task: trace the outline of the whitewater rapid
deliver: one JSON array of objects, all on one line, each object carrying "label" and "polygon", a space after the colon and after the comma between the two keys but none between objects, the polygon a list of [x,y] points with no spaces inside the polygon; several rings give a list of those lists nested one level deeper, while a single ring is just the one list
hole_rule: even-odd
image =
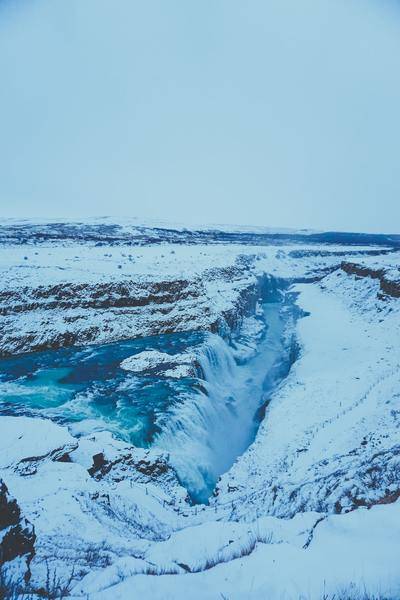
[{"label": "whitewater rapid", "polygon": [[284,341],[285,314],[279,301],[262,305],[262,319],[267,325],[266,331],[247,360],[238,360],[238,348],[241,344],[240,337],[235,344],[229,343],[216,334],[210,334],[204,344],[199,359],[203,377],[202,385],[197,392],[187,396],[183,402],[175,405],[160,434],[156,438],[153,444],[169,452],[171,462],[183,484],[188,490],[193,500],[199,502],[207,502],[220,476],[225,473],[254,440],[260,420],[259,415],[274,388],[287,373],[290,366],[290,351]]},{"label": "whitewater rapid", "polygon": [[[75,436],[101,430],[111,431],[115,436],[139,447],[156,447],[168,453],[170,462],[194,502],[207,502],[220,476],[225,473],[253,441],[270,394],[288,371],[292,358],[284,332],[287,327],[291,303],[272,285],[269,290],[269,302],[260,305],[253,316],[245,318],[239,331],[228,340],[216,334],[200,332],[169,334],[86,348],[70,348],[23,355],[0,361],[0,413],[38,416],[52,419],[67,426]],[[177,378],[146,368],[130,371],[122,367],[127,363],[144,356],[171,356],[172,363],[178,356],[194,362]]]}]

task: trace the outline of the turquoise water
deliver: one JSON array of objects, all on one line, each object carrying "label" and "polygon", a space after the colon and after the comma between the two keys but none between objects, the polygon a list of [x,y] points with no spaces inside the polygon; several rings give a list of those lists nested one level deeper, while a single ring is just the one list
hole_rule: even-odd
[{"label": "turquoise water", "polygon": [[0,413],[7,414],[45,415],[63,423],[82,423],[84,431],[87,427],[83,422],[89,420],[93,428],[105,428],[137,446],[146,447],[152,444],[155,435],[161,432],[161,422],[176,403],[183,402],[186,395],[194,392],[199,381],[189,378],[177,380],[133,374],[119,367],[122,360],[143,350],[154,349],[172,354],[195,348],[203,342],[205,334],[197,333],[165,335],[84,348],[72,348],[28,354],[0,361]]},{"label": "turquoise water", "polygon": [[[194,332],[156,336],[106,345],[64,349],[28,354],[0,361],[0,414],[42,415],[73,427],[74,435],[105,429],[139,447],[153,446],[168,452],[178,476],[195,501],[206,502],[213,490],[220,475],[228,470],[235,460],[253,441],[265,406],[273,390],[290,368],[289,350],[283,342],[283,332],[286,319],[281,302],[265,303],[257,322],[262,325],[261,332],[239,334],[229,343],[216,334]],[[174,354],[189,350],[195,355],[202,378],[188,377],[177,379],[127,371],[120,367],[122,360],[145,350],[154,350]]]}]

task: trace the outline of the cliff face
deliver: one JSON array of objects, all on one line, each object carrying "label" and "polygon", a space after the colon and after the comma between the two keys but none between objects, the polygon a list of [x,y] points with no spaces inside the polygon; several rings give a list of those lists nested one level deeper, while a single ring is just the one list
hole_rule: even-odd
[{"label": "cliff face", "polygon": [[16,500],[10,496],[8,489],[5,483],[0,478],[0,567],[2,574],[2,583],[0,583],[0,595],[6,591],[2,589],[2,586],[7,579],[7,573],[11,572],[14,580],[17,572],[20,581],[28,582],[30,578],[30,564],[35,552],[34,546],[36,537],[32,524],[22,516],[20,508]]},{"label": "cliff face", "polygon": [[[262,298],[275,302],[283,288],[297,304],[285,333],[297,360],[276,388],[267,391],[256,417],[262,420],[255,440],[220,479],[210,504],[193,505],[172,464],[179,452],[173,444],[145,449],[114,439],[102,422],[97,429],[67,427],[39,417],[5,416],[0,417],[0,470],[4,483],[0,489],[0,535],[4,566],[23,564],[22,578],[32,571],[30,586],[39,590],[46,580],[46,560],[51,570],[69,584],[75,597],[105,598],[120,597],[186,598],[188,588],[197,599],[214,598],[216,593],[228,598],[266,597],[336,597],[338,583],[348,583],[349,572],[363,586],[366,573],[376,587],[389,580],[387,597],[395,597],[400,584],[398,574],[400,490],[399,334],[400,330],[399,255],[376,249],[324,245],[265,247],[239,245],[240,233],[236,234],[234,247],[215,234],[218,245],[205,247],[196,233],[193,245],[175,242],[192,237],[189,233],[141,231],[134,249],[127,232],[111,226],[94,230],[58,226],[50,234],[45,227],[33,229],[15,230],[15,245],[0,247],[0,351],[3,356],[47,348],[115,341],[140,336],[192,330],[214,331],[231,340],[231,367],[246,363],[250,356],[260,357],[260,344],[268,341],[268,333],[256,329]],[[219,431],[223,445],[231,447],[236,437],[229,418],[223,419]],[[217,404],[233,415],[239,406],[228,389]],[[215,422],[193,396],[194,407],[207,431]],[[196,443],[195,418],[178,421]],[[210,378],[205,376],[202,397],[207,408]],[[215,372],[215,385],[226,379],[223,370]],[[253,377],[245,377],[242,388],[251,389]],[[199,448],[194,443],[192,456],[199,464]],[[152,362],[140,353],[134,360]],[[233,367],[232,387],[238,381]],[[264,330],[271,331],[271,319]]]},{"label": "cliff face", "polygon": [[[72,345],[112,342],[136,337],[194,330],[200,330],[227,333],[239,326],[244,315],[253,311],[261,290],[265,271],[288,279],[299,278],[309,280],[351,258],[362,255],[386,255],[390,248],[359,245],[375,241],[365,237],[352,235],[344,241],[352,245],[338,245],[342,235],[330,234],[325,245],[321,245],[318,235],[307,232],[276,232],[260,228],[232,231],[226,228],[189,230],[185,228],[141,225],[134,220],[115,223],[106,219],[75,223],[59,222],[40,223],[11,221],[0,224],[0,356]],[[396,241],[376,236],[375,244],[389,243],[396,245]],[[398,289],[384,280],[382,286],[398,294]]]},{"label": "cliff face", "polygon": [[[264,295],[269,273],[281,281],[318,279],[328,271],[338,267],[346,253],[353,257],[356,250],[339,247],[319,249],[313,248],[259,248],[255,251],[254,246],[155,245],[142,247],[97,246],[79,239],[79,243],[63,240],[51,245],[17,245],[0,248],[0,356],[8,356],[20,353],[75,345],[98,344],[157,334],[201,330],[226,334],[240,326],[243,316],[254,312],[256,301]],[[366,248],[362,252],[369,254],[377,251]]]},{"label": "cliff face", "polygon": [[342,262],[341,264],[341,269],[348,274],[363,278],[368,277],[379,280],[381,296],[390,296],[394,298],[400,298],[400,269],[397,278],[394,279],[392,274],[383,269],[375,269],[364,265],[351,262]]},{"label": "cliff face", "polygon": [[[207,306],[203,286],[197,281],[173,280],[156,282],[114,281],[99,284],[64,282],[53,286],[25,287],[0,293],[0,315],[1,354],[5,356],[17,353],[91,343],[104,343],[133,337],[196,329],[202,326],[209,329],[216,318]],[[186,307],[185,312],[180,311],[178,307]]]},{"label": "cliff face", "polygon": [[[238,265],[229,267],[208,269],[201,273],[188,273],[188,278],[172,277],[156,280],[142,273],[136,277],[117,278],[113,275],[104,281],[63,281],[50,285],[33,280],[23,281],[24,285],[10,285],[0,291],[0,356],[8,356],[20,353],[94,343],[105,343],[132,338],[169,333],[200,330],[217,332],[237,327],[245,314],[253,310],[258,296],[257,281],[248,264],[241,264],[238,258]],[[217,304],[212,296],[215,287],[219,287],[227,294]]]}]

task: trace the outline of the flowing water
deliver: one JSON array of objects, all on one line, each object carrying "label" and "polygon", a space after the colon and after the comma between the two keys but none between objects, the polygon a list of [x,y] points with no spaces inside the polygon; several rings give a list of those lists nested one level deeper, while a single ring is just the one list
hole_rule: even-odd
[{"label": "flowing water", "polygon": [[[238,352],[244,347],[248,349],[250,335],[239,335],[229,344],[217,334],[195,332],[157,336],[105,345],[47,351],[0,360],[0,411],[4,414],[42,415],[73,427],[76,434],[105,429],[137,446],[145,447],[154,446],[167,451],[181,481],[195,501],[206,502],[220,475],[226,471],[254,439],[262,410],[271,392],[286,374],[290,366],[289,350],[283,343],[283,329],[286,321],[281,302],[264,303],[258,322],[266,325],[264,333],[250,341],[255,347],[253,352]],[[120,368],[122,360],[149,348],[174,355],[189,350],[196,355],[199,377],[168,378],[148,373],[135,374]]]}]

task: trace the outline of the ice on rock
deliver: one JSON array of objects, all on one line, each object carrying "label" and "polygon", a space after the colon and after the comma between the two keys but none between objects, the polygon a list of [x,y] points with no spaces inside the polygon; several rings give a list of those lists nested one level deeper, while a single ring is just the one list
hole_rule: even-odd
[{"label": "ice on rock", "polygon": [[[35,555],[31,561],[32,583],[38,590],[46,582],[46,562],[63,582],[76,570],[70,589],[74,598],[129,600],[133,598],[212,600],[216,598],[287,600],[334,598],[344,589],[343,597],[399,598],[400,508],[399,251],[381,246],[361,245],[351,235],[347,245],[331,234],[312,244],[307,235],[268,241],[248,230],[246,240],[237,231],[231,244],[221,232],[166,230],[122,224],[111,230],[101,222],[70,225],[26,223],[3,226],[0,254],[0,350],[5,358],[0,383],[3,415],[0,419],[0,476],[35,532]],[[21,364],[35,360],[29,352],[46,349],[43,369],[57,347],[74,368],[57,372],[58,354],[52,379],[41,369],[21,370]],[[122,423],[145,427],[143,448],[120,435]],[[47,401],[46,412],[28,400],[39,383]],[[48,400],[61,379],[70,388],[66,398],[56,395],[58,405]],[[80,390],[85,377],[95,384],[89,395]],[[133,257],[117,247],[122,241],[125,247],[138,245]],[[84,238],[96,232],[99,247]],[[98,411],[88,410],[95,397]]]},{"label": "ice on rock", "polygon": [[192,353],[188,352],[173,355],[155,350],[146,350],[131,356],[122,361],[120,365],[122,369],[136,373],[146,373],[154,375],[179,379],[185,377],[195,377],[197,372],[195,364],[195,357]]}]

